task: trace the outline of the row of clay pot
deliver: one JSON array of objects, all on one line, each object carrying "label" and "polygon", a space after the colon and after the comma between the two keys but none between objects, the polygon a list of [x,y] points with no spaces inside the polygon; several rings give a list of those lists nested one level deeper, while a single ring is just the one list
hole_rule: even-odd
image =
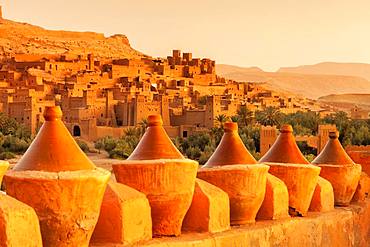
[{"label": "row of clay pot", "polygon": [[[306,215],[309,208],[318,211],[328,211],[334,209],[334,196],[332,184],[319,176],[321,168],[310,164],[300,152],[292,134],[292,126],[282,126],[281,134],[269,152],[261,159],[260,164],[251,156],[238,135],[236,123],[225,123],[225,133],[219,145],[205,166],[198,170],[197,164],[184,158],[169,139],[162,126],[161,116],[150,116],[149,121],[149,126],[138,146],[128,160],[112,166],[118,182],[125,184],[142,192],[147,196],[152,209],[153,235],[180,235],[182,222],[191,204],[196,177],[213,184],[227,193],[230,201],[230,220],[232,225],[254,222],[257,216],[262,219],[272,219],[288,217],[288,208],[291,215]],[[345,180],[344,187],[352,186],[356,187],[359,179],[357,175],[353,179],[351,174],[351,185]],[[354,196],[351,190],[349,197]],[[353,166],[359,168],[358,164]]]},{"label": "row of clay pot", "polygon": [[[331,135],[330,141],[320,156],[314,161],[314,165],[309,164],[300,151],[294,139],[292,127],[285,124],[281,129],[281,134],[269,152],[260,160],[260,164],[251,156],[238,135],[236,123],[225,123],[225,133],[219,145],[207,163],[197,173],[197,177],[218,187],[228,194],[230,202],[230,219],[232,225],[254,222],[258,214],[261,218],[270,219],[288,217],[287,210],[292,215],[306,215],[309,209],[316,211],[328,211],[334,209],[334,200],[337,205],[348,205],[352,198],[360,178],[361,166],[353,163],[346,154],[339,142],[335,133]],[[149,118],[149,126],[141,142],[126,162],[114,165],[114,169],[117,180],[146,194],[152,207],[153,231],[154,235],[180,235],[182,218],[189,206],[195,179],[196,166],[190,166],[191,161],[185,160],[172,143],[161,126],[160,116]],[[175,204],[179,207],[172,207],[180,212],[183,208],[183,213],[175,213],[158,207],[164,205],[164,200],[159,197],[166,193],[167,205]],[[181,168],[174,167],[173,162],[182,164]],[[338,157],[331,161],[330,156]],[[169,199],[170,195],[178,199]],[[182,171],[178,178],[178,170]],[[151,177],[150,183],[145,182]],[[169,179],[171,173],[174,179]],[[321,171],[324,178],[319,176]],[[158,167],[157,162],[163,165]],[[150,164],[154,165],[149,169]]]},{"label": "row of clay pot", "polygon": [[[106,188],[110,173],[102,169],[96,168],[80,149],[61,121],[61,111],[59,107],[48,107],[44,115],[46,121],[28,150],[14,169],[5,175],[6,193],[32,207],[36,212],[40,223],[43,246],[88,246],[91,237],[96,226],[93,239],[106,241],[106,226],[115,221],[113,227],[121,230],[115,236],[116,240],[125,240],[121,235],[130,235],[132,240],[150,239],[152,234],[156,236],[178,236],[182,229],[194,230],[198,229],[216,232],[228,229],[230,224],[236,225],[254,222],[256,218],[265,219],[274,219],[288,217],[288,207],[292,215],[305,215],[311,205],[313,210],[330,210],[334,203],[334,195],[344,205],[343,200],[353,196],[352,187],[358,177],[354,171],[328,172],[328,179],[340,175],[343,182],[333,183],[334,193],[330,183],[318,176],[327,165],[314,166],[308,163],[300,152],[294,140],[290,126],[283,126],[280,136],[267,154],[260,160],[260,164],[251,156],[239,137],[236,123],[226,123],[224,136],[215,152],[203,168],[198,169],[198,163],[184,158],[171,141],[162,126],[162,121],[159,115],[149,116],[148,127],[138,146],[127,160],[113,166],[115,177],[120,184],[112,183]],[[345,186],[352,196],[346,194],[341,186]],[[318,156],[318,162],[329,161]],[[358,165],[346,164],[356,170]],[[328,145],[322,155],[331,150]],[[141,237],[136,233],[143,230]]]},{"label": "row of clay pot", "polygon": [[280,131],[281,133],[276,141],[269,151],[262,157],[260,161],[270,166],[270,173],[282,179],[288,187],[289,195],[289,205],[290,213],[294,215],[305,215],[309,209],[316,211],[328,211],[333,209],[334,205],[345,206],[349,204],[354,194],[360,178],[361,170],[361,165],[356,164],[348,157],[340,143],[336,132],[330,133],[330,138],[324,149],[316,159],[310,164],[304,157],[296,144],[293,134],[293,128],[289,125],[283,125]]}]

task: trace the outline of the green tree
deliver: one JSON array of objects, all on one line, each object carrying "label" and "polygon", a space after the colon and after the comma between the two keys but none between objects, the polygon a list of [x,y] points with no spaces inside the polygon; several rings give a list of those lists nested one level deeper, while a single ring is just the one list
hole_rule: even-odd
[{"label": "green tree", "polygon": [[219,114],[221,115],[217,115],[215,119],[216,123],[219,128],[222,128],[224,123],[228,120],[228,117],[224,114]]},{"label": "green tree", "polygon": [[277,125],[277,127],[280,123],[280,120],[281,114],[279,109],[274,107],[267,107],[265,110],[258,112],[258,116],[257,120],[261,125],[268,126],[268,125],[272,126]]},{"label": "green tree", "polygon": [[16,156],[14,153],[7,151],[0,153],[0,160],[6,160],[15,158]]},{"label": "green tree", "polygon": [[235,115],[230,117],[231,121],[235,123],[239,123],[240,120],[238,115]]},{"label": "green tree", "polygon": [[145,133],[146,129],[148,126],[148,119],[142,119],[139,124],[140,130],[140,134],[141,136]]},{"label": "green tree", "polygon": [[242,126],[246,126],[253,123],[254,117],[254,113],[250,110],[244,105],[242,107],[241,105],[237,112],[237,116],[239,117],[239,124]]},{"label": "green tree", "polygon": [[76,141],[79,146],[83,152],[88,153],[90,151],[89,147],[87,143],[81,140],[77,139],[76,140]]}]

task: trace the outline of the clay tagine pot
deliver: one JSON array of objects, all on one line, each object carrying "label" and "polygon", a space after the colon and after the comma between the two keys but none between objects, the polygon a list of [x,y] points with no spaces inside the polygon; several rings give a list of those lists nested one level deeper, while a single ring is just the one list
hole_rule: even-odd
[{"label": "clay tagine pot", "polygon": [[249,152],[245,146],[238,133],[238,127],[237,123],[231,122],[226,122],[224,125],[224,134],[220,142],[215,151],[203,167],[204,168],[208,168],[218,166],[238,164],[257,164],[257,162],[253,156]]},{"label": "clay tagine pot", "polygon": [[45,122],[29,148],[14,169],[5,175],[6,193],[34,208],[39,218],[43,242],[43,246],[88,246],[93,231],[99,216],[100,208],[106,186],[111,173],[101,168],[96,168],[78,146],[61,120],[62,114],[60,107],[46,107],[44,114]]},{"label": "clay tagine pot", "polygon": [[303,155],[299,149],[296,143],[295,139],[293,135],[293,129],[291,125],[286,125],[282,126],[280,130],[280,134],[276,140],[273,145],[263,157],[259,161],[260,163],[267,162],[283,163],[302,164],[310,164]]},{"label": "clay tagine pot", "polygon": [[346,153],[338,139],[338,132],[329,132],[329,140],[325,146],[322,152],[313,160],[312,164],[319,166],[321,169],[320,176],[328,180],[333,186],[334,194],[335,205],[342,206],[348,206],[351,201],[354,194],[360,178],[361,174],[361,165],[355,163]]},{"label": "clay tagine pot", "polygon": [[270,166],[269,173],[281,179],[287,185],[289,196],[289,213],[294,216],[303,216],[307,214],[318,179],[320,171],[320,168],[309,164],[309,163],[300,151],[295,141],[293,134],[293,129],[291,125],[283,125],[280,130],[280,134],[275,142],[268,152],[258,161]]},{"label": "clay tagine pot", "polygon": [[152,115],[148,117],[148,127],[144,135],[135,149],[128,159],[119,164],[113,165],[113,170],[118,182],[129,186],[143,193],[147,196],[152,210],[153,230],[153,235],[160,236],[177,236],[181,234],[181,229],[183,220],[191,204],[195,186],[196,173],[198,168],[198,163],[189,159],[185,159],[172,142],[167,135],[162,125],[163,123],[160,115]]},{"label": "clay tagine pot", "polygon": [[224,124],[225,132],[219,145],[209,160],[198,172],[198,177],[218,187],[228,193],[230,200],[230,218],[232,226],[254,222],[258,211],[264,199],[266,187],[266,179],[269,167],[265,165],[258,164],[251,154],[247,150],[238,134],[238,127],[236,123],[228,122]]}]

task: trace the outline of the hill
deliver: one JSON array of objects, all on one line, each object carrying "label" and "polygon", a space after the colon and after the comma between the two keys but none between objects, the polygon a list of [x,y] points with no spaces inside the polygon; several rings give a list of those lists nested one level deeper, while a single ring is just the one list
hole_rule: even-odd
[{"label": "hill", "polygon": [[370,93],[370,82],[363,78],[355,76],[332,75],[296,73],[252,71],[248,68],[243,69],[239,67],[228,66],[222,65],[216,65],[217,74],[224,77],[240,81],[265,82],[274,90],[279,90],[288,91],[293,93],[302,95],[309,98],[316,99],[320,97],[332,94],[355,93]]},{"label": "hill", "polygon": [[342,63],[328,62],[319,63],[314,65],[306,65],[295,67],[286,67],[280,68],[277,72],[293,73],[308,74],[336,75],[352,76],[356,76],[366,78],[364,79],[370,80],[370,64],[360,63]]},{"label": "hill", "polygon": [[369,109],[370,111],[370,94],[333,94],[331,95],[324,96],[317,99],[321,102],[328,103],[332,105],[340,106],[343,108],[353,108],[354,106],[358,106],[365,109]]},{"label": "hill", "polygon": [[143,56],[143,54],[133,49],[130,45],[129,41],[125,35],[119,34],[109,37],[105,37],[104,34],[89,32],[57,31],[47,30],[37,26],[3,19],[4,20],[0,20],[0,57],[9,56],[16,54],[26,53],[35,54],[61,54],[66,53],[76,55],[85,55],[92,52],[95,56],[104,58],[129,57],[138,57]]}]

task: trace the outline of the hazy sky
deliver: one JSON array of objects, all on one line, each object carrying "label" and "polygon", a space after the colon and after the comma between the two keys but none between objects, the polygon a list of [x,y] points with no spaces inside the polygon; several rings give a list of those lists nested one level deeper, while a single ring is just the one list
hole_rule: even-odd
[{"label": "hazy sky", "polygon": [[138,50],[153,56],[167,56],[173,48],[191,52],[197,57],[210,57],[217,62],[242,66],[258,66],[266,70],[275,70],[283,66],[293,66],[327,61],[346,62],[361,62],[370,63],[370,0],[223,0],[128,0],[0,0],[5,18],[29,23],[52,29],[58,29],[101,32],[107,35],[122,33],[128,36],[132,46]]}]

